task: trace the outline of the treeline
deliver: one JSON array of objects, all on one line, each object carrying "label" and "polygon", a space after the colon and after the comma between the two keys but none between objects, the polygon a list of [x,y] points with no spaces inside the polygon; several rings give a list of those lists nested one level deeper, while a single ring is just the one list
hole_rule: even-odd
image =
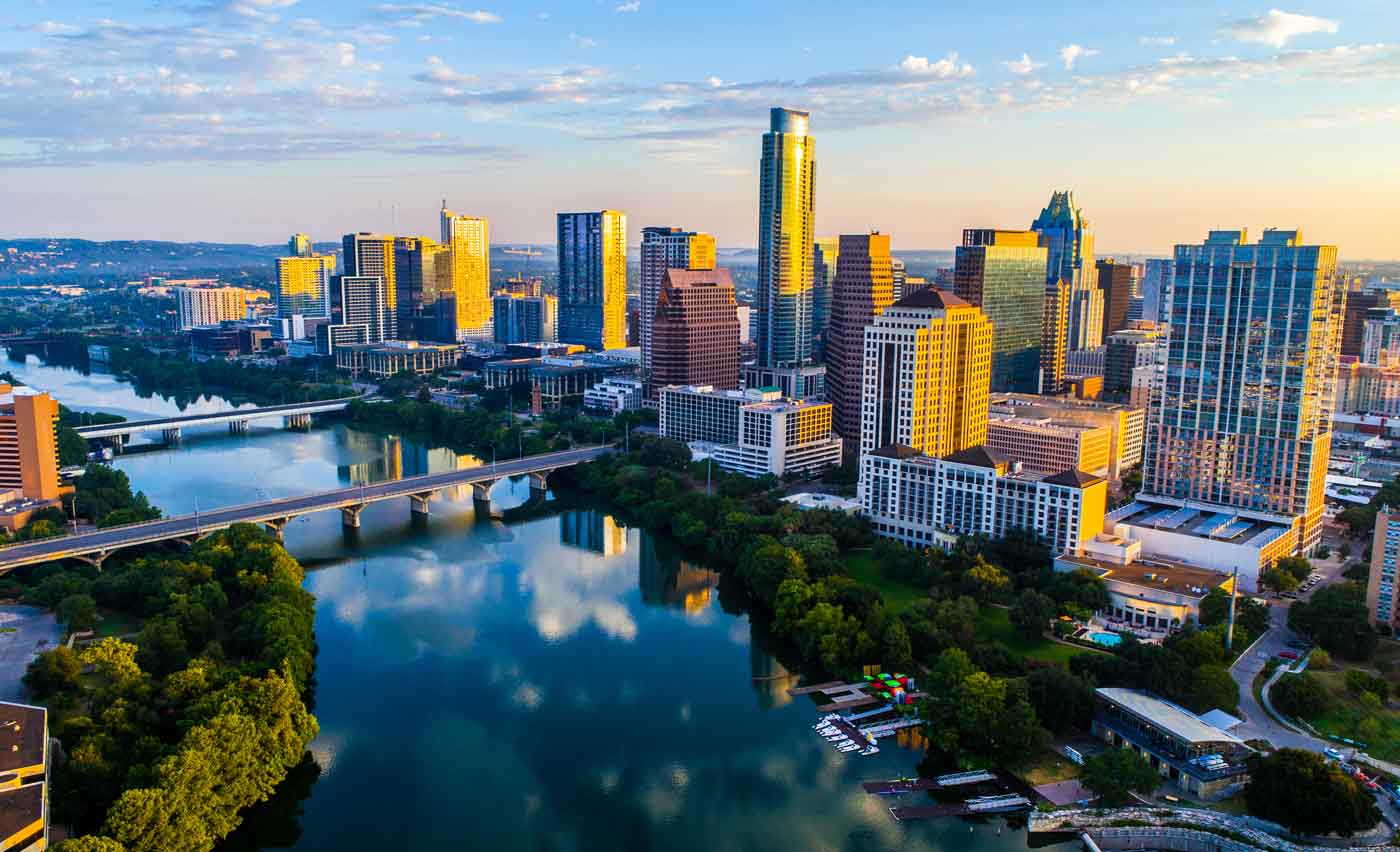
[{"label": "treeline", "polygon": [[57,439],[60,465],[65,467],[85,464],[89,451],[89,442],[76,431],[78,427],[102,425],[125,422],[126,418],[118,415],[101,412],[75,412],[60,403]]},{"label": "treeline", "polygon": [[208,393],[235,394],[265,405],[325,400],[348,396],[353,392],[347,380],[331,371],[314,375],[306,364],[294,362],[273,367],[256,366],[218,358],[195,362],[183,354],[156,353],[138,344],[109,343],[109,364],[114,373],[132,382],[140,392],[157,393],[184,402]]},{"label": "treeline", "polygon": [[303,568],[263,530],[241,524],[198,543],[184,559],[152,554],[112,565],[100,574],[91,569],[41,566],[24,579],[45,596],[58,596],[59,611],[94,608],[144,622],[133,642],[108,637],[77,652],[62,646],[37,657],[24,679],[39,700],[51,708],[52,729],[68,758],[51,773],[53,816],[84,836],[60,845],[57,849],[198,852],[209,850],[239,824],[241,810],[268,797],[290,769],[300,763],[318,727],[308,708],[316,650],[313,635],[314,598],[301,588]]}]

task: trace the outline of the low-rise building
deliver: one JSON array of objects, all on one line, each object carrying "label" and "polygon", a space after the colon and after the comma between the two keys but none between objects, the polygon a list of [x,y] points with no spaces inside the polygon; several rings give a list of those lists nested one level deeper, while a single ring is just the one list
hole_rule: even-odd
[{"label": "low-rise building", "polygon": [[1091,732],[1111,746],[1130,749],[1137,753],[1175,787],[1196,797],[1210,801],[1224,798],[1240,790],[1249,781],[1246,760],[1254,751],[1238,737],[1209,723],[1190,711],[1143,691],[1118,688],[1098,688],[1096,694]]},{"label": "low-rise building", "polygon": [[382,379],[407,371],[420,375],[430,374],[437,370],[454,366],[457,360],[458,346],[451,344],[432,344],[413,341],[388,341],[381,343],[365,343],[336,346],[334,351],[336,366],[356,376],[365,374]]},{"label": "low-rise building", "polygon": [[696,446],[692,449],[715,460],[723,469],[751,476],[809,473],[840,463],[841,441],[831,433],[831,407],[829,403],[783,398],[780,392],[772,388],[744,391],[718,390],[710,386],[664,387],[658,391],[661,435]]},{"label": "low-rise building", "polygon": [[786,496],[781,498],[783,502],[791,504],[802,510],[826,510],[840,512],[846,514],[856,514],[862,509],[859,500],[845,498],[832,494],[803,492]]},{"label": "low-rise building", "polygon": [[825,398],[825,382],[826,370],[824,365],[814,365],[787,367],[771,367],[761,366],[755,363],[741,364],[740,371],[743,388],[776,388],[784,398],[821,400]]},{"label": "low-rise building", "polygon": [[982,534],[998,538],[1015,529],[1033,530],[1055,551],[1077,551],[1102,531],[1107,487],[1103,478],[1071,469],[1049,476],[1029,473],[987,447],[971,447],[940,459],[923,455],[903,445],[891,445],[863,455],[860,462],[859,499],[877,534],[917,547],[951,547],[960,536]]},{"label": "low-rise building", "polygon": [[997,413],[989,416],[986,446],[1001,453],[1014,462],[1020,462],[1027,472],[1049,475],[1071,468],[1107,478],[1109,474],[1113,434],[1110,428],[1053,421],[1049,418],[1033,418]]},{"label": "low-rise building", "polygon": [[0,704],[0,849],[22,852],[40,852],[48,847],[48,801],[47,774],[49,759],[49,740],[46,709],[41,707],[5,702]]},{"label": "low-rise building", "polygon": [[[1139,464],[1142,459],[1146,411],[1125,404],[1073,398],[1008,393],[992,395],[989,404],[989,414],[994,424],[997,418],[1011,417],[1037,422],[1043,421],[1062,426],[1077,426],[1108,430],[1110,437],[1106,477],[1112,482],[1120,478],[1124,471]],[[1082,466],[1078,468],[1095,473],[1096,469]],[[1056,470],[1065,470],[1068,465],[1061,465]]]},{"label": "low-rise building", "polygon": [[1385,505],[1377,515],[1374,529],[1366,606],[1372,625],[1393,635],[1400,626],[1400,610],[1396,601],[1397,556],[1400,552],[1400,513]]},{"label": "low-rise building", "polygon": [[1103,580],[1110,599],[1108,608],[1096,614],[1134,628],[1171,632],[1199,621],[1200,602],[1214,589],[1227,586],[1230,576],[1159,556],[1142,557],[1141,541],[1130,541],[1108,533],[1103,533],[1085,542],[1079,553],[1060,553],[1054,560],[1054,570],[1062,572],[1086,570]]},{"label": "low-rise building", "polygon": [[585,391],[583,399],[584,408],[614,416],[624,411],[638,410],[642,407],[643,395],[643,383],[637,379],[614,377],[609,377]]},{"label": "low-rise building", "polygon": [[555,410],[567,401],[580,402],[588,389],[610,377],[623,377],[635,374],[635,367],[625,363],[598,358],[594,353],[577,357],[513,358],[486,362],[481,369],[482,380],[488,389],[506,388],[524,381],[539,389],[541,406]]}]

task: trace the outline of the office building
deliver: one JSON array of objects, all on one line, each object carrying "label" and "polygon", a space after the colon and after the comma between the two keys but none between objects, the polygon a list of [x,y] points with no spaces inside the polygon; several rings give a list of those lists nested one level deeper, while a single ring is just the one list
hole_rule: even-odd
[{"label": "office building", "polygon": [[439,290],[451,289],[455,298],[457,340],[490,341],[493,335],[489,247],[489,221],[484,217],[460,215],[448,209],[444,199],[440,214],[440,243],[447,249],[450,287],[442,285]]},{"label": "office building", "polygon": [[1112,333],[1128,327],[1130,309],[1138,287],[1136,269],[1132,264],[1119,262],[1112,258],[1097,261],[1096,267],[1097,283],[1103,294],[1102,322],[1100,340],[1106,340]]},{"label": "office building", "polygon": [[831,300],[836,278],[839,252],[839,237],[820,237],[813,240],[813,286],[812,290],[813,318],[813,331],[816,350],[825,357],[825,343],[831,317]]},{"label": "office building", "polygon": [[1369,310],[1363,326],[1362,362],[1382,366],[1391,366],[1400,365],[1400,314],[1392,309],[1382,307]]},{"label": "office building", "polygon": [[395,266],[398,302],[396,306],[398,337],[405,339],[428,340],[437,337],[436,304],[440,293],[451,288],[452,264],[450,249],[434,240],[424,237],[397,237],[395,241]]},{"label": "office building", "polygon": [[[378,322],[378,338],[373,323],[366,343],[398,338],[398,307],[395,236],[362,232],[344,235],[342,240],[343,276],[360,279],[378,278],[381,282],[382,302],[381,306],[382,316]],[[334,315],[336,292],[333,284],[332,291],[332,321],[336,322]]]},{"label": "office building", "polygon": [[1382,366],[1362,363],[1350,358],[1343,358],[1337,373],[1337,399],[1334,423],[1341,419],[1343,415],[1379,415],[1385,417],[1400,417],[1400,365]]},{"label": "office building", "polygon": [[306,317],[324,317],[328,315],[328,297],[331,276],[336,272],[335,255],[307,255],[278,258],[276,262],[276,280],[273,297],[277,317],[289,317],[299,315]]},{"label": "office building", "polygon": [[896,300],[906,295],[906,284],[908,276],[906,263],[902,259],[891,257],[891,272],[893,296]]},{"label": "office building", "polygon": [[1400,512],[1394,511],[1388,506],[1383,506],[1376,517],[1371,552],[1370,572],[1366,592],[1366,607],[1368,616],[1373,626],[1385,633],[1394,635],[1400,626],[1400,609],[1396,604],[1397,555],[1400,551]]},{"label": "office building", "polygon": [[331,278],[330,323],[317,329],[318,354],[333,355],[335,346],[345,343],[378,343],[390,338],[388,334],[389,324],[395,313],[388,309],[383,277],[377,276],[338,275]]},{"label": "office building", "polygon": [[1144,261],[1144,272],[1140,289],[1143,301],[1142,320],[1161,323],[1166,321],[1166,302],[1170,295],[1172,280],[1174,276],[1172,259],[1151,258]]},{"label": "office building", "polygon": [[829,403],[785,399],[775,390],[728,391],[705,386],[681,387],[670,386],[659,389],[661,435],[693,445],[692,450],[713,459],[722,469],[754,477],[770,474],[778,477],[788,473],[810,474],[841,462],[841,439],[832,434],[831,407]]},{"label": "office building", "polygon": [[1113,747],[1131,749],[1142,757],[1176,789],[1199,799],[1213,801],[1231,796],[1243,789],[1249,781],[1247,762],[1255,751],[1238,737],[1176,705],[1143,691],[1121,688],[1097,688],[1095,694],[1091,733]]},{"label": "office building", "polygon": [[963,241],[955,253],[954,294],[964,302],[980,308],[993,329],[991,388],[997,391],[1035,392],[1040,384],[1041,352],[1047,284],[1045,276],[1047,249],[1036,232],[983,229],[968,229],[963,232]]},{"label": "office building", "polygon": [[1064,396],[1050,397],[1032,394],[993,394],[989,402],[989,416],[994,417],[1017,417],[1030,421],[1107,430],[1110,435],[1108,470],[1105,475],[1111,483],[1117,481],[1125,471],[1141,463],[1142,457],[1146,411],[1126,404],[1080,399]]},{"label": "office building", "polygon": [[1063,393],[1068,387],[1067,363],[1069,336],[1069,318],[1071,287],[1068,282],[1061,280],[1046,286],[1042,329],[1038,393],[1052,395]]},{"label": "office building", "polygon": [[1374,288],[1360,288],[1347,291],[1342,337],[1339,351],[1341,355],[1363,357],[1364,329],[1366,320],[1374,315],[1370,312],[1376,309],[1387,309],[1400,311],[1400,290],[1394,290]]},{"label": "office building", "polygon": [[0,849],[16,852],[37,852],[49,848],[49,810],[48,769],[50,760],[48,719],[46,708],[10,702],[0,702],[0,768]]},{"label": "office building", "polygon": [[13,492],[13,497],[41,501],[56,500],[63,491],[59,483],[57,433],[59,410],[58,403],[47,393],[24,386],[0,383],[0,492]]},{"label": "office building", "polygon": [[[1208,504],[1221,511],[1266,516],[1295,527],[1295,551],[1309,550],[1319,541],[1344,296],[1336,275],[1336,246],[1304,245],[1299,231],[1268,230],[1252,245],[1243,231],[1212,231],[1203,244],[1177,246],[1169,332],[1161,385],[1150,406],[1142,499],[1167,505]],[[1290,311],[1275,310],[1280,303],[1294,306]]]},{"label": "office building", "polygon": [[737,389],[740,383],[738,354],[739,346],[739,325],[732,281],[728,269],[694,270],[671,268],[666,270],[653,308],[654,314],[650,325],[652,362],[648,382],[648,396],[652,397],[652,388],[667,385],[708,385],[722,389]]},{"label": "office building", "polygon": [[970,447],[939,458],[920,453],[908,446],[891,444],[861,455],[858,496],[876,534],[919,548],[952,546],[960,536],[979,534],[999,538],[1014,530],[1031,530],[1041,536],[1053,552],[1078,550],[1102,531],[1107,488],[1104,479],[1071,469],[1051,476],[1027,473],[999,454],[983,446]]},{"label": "office building", "polygon": [[1142,368],[1151,368],[1155,366],[1159,350],[1164,343],[1164,329],[1153,323],[1141,321],[1128,328],[1117,331],[1106,338],[1103,363],[1104,393],[1107,398],[1118,400],[1131,399],[1135,382],[1134,378]]},{"label": "office building", "polygon": [[983,312],[948,292],[925,289],[896,302],[866,327],[860,452],[864,453],[896,443],[929,455],[940,456],[985,443],[987,429],[987,410],[993,329]]},{"label": "office building", "polygon": [[1071,192],[1053,192],[1050,202],[1031,225],[1031,230],[1041,235],[1047,254],[1044,284],[1051,285],[1062,279],[1071,285],[1069,320],[1069,350],[1098,347],[1103,341],[1104,293],[1098,286],[1094,254],[1094,242],[1089,223],[1075,203]]},{"label": "office building", "polygon": [[1112,455],[1112,432],[1109,428],[1023,416],[1021,412],[1007,413],[989,413],[986,447],[998,453],[1028,473],[1048,475],[1075,469],[1107,479]]},{"label": "office building", "polygon": [[527,278],[522,275],[518,275],[509,278],[494,291],[496,295],[502,294],[517,295],[527,297],[538,297],[542,295],[542,278]]},{"label": "office building", "polygon": [[566,403],[578,404],[588,389],[611,377],[629,377],[636,374],[636,366],[590,354],[580,354],[572,356],[547,356],[491,361],[484,364],[480,372],[487,389],[508,389],[520,383],[528,383],[537,389],[542,407],[554,410]]},{"label": "office building", "polygon": [[830,321],[826,344],[826,399],[833,404],[834,429],[854,452],[859,446],[862,414],[861,396],[864,382],[865,332],[867,326],[894,302],[889,235],[876,233],[840,236],[835,285],[832,294]]},{"label": "office building", "polygon": [[584,391],[583,404],[585,409],[613,417],[625,411],[639,410],[643,405],[643,382],[638,379],[618,377],[610,377]]},{"label": "office building", "polygon": [[557,298],[551,295],[539,296],[529,296],[506,293],[498,293],[493,299],[494,339],[496,343],[511,344],[530,342],[552,342],[557,340]]},{"label": "office building", "polygon": [[739,323],[740,333],[740,341],[741,347],[746,346],[752,342],[752,308],[750,305],[742,304],[737,306],[736,311]]},{"label": "office building", "polygon": [[188,331],[194,327],[244,319],[247,314],[247,294],[244,289],[235,287],[179,287],[173,289],[177,302],[177,318],[179,330]]},{"label": "office building", "polygon": [[764,388],[777,389],[784,398],[816,400],[825,400],[826,369],[824,365],[811,365],[784,367],[766,367],[753,363],[744,363],[740,368],[742,386],[749,389]]},{"label": "office building", "polygon": [[438,344],[398,340],[379,343],[363,343],[337,346],[334,350],[335,361],[337,368],[348,371],[352,376],[367,375],[383,380],[402,372],[410,372],[420,375],[428,375],[438,370],[455,366],[460,351],[455,344],[442,343]]},{"label": "office building", "polygon": [[814,139],[809,133],[809,113],[775,107],[770,114],[770,131],[763,136],[759,196],[758,270],[756,291],[757,333],[757,364],[767,367],[800,366],[810,362],[813,333],[813,235],[815,202]]},{"label": "office building", "polygon": [[292,257],[310,257],[313,253],[313,244],[309,236],[303,233],[296,233],[291,236],[288,241],[288,254]]},{"label": "office building", "polygon": [[583,344],[593,349],[605,350],[626,347],[626,294],[627,272],[626,216],[618,211],[605,210],[596,212],[557,214],[559,276],[558,283],[559,315],[559,340]]},{"label": "office building", "polygon": [[714,237],[707,233],[686,231],[678,227],[653,227],[643,227],[640,251],[640,296],[637,343],[641,347],[643,378],[648,377],[652,368],[652,325],[656,312],[656,306],[669,269],[700,271],[715,269],[716,253]]}]

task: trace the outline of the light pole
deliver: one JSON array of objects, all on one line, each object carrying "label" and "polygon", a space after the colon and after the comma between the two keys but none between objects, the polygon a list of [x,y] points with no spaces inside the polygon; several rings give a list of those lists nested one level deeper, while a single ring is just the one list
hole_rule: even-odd
[{"label": "light pole", "polygon": [[194,498],[194,513],[195,529],[196,535],[199,535],[200,531],[199,505],[197,495]]}]

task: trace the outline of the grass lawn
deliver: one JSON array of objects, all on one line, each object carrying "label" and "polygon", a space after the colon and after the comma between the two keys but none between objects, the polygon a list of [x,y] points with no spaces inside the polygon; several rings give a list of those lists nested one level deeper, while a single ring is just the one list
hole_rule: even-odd
[{"label": "grass lawn", "polygon": [[1054,663],[1066,663],[1072,657],[1081,653],[1093,653],[1086,649],[1082,649],[1052,641],[1046,638],[1028,639],[1017,634],[1009,619],[1009,610],[999,607],[983,606],[977,627],[977,639],[984,641],[1000,641],[1014,653],[1025,658]]},{"label": "grass lawn", "polygon": [[897,614],[907,609],[915,602],[927,595],[927,591],[916,586],[889,579],[883,575],[873,557],[873,552],[869,550],[858,550],[847,553],[843,558],[850,577],[879,591],[884,599],[888,611]]},{"label": "grass lawn", "polygon": [[1079,777],[1081,773],[1081,768],[1064,756],[1046,747],[1031,759],[1026,766],[1019,771],[1018,775],[1030,785],[1035,786],[1067,780]]},{"label": "grass lawn", "polygon": [[96,630],[97,638],[114,637],[139,632],[142,626],[141,619],[128,614],[116,614],[103,612],[101,620],[98,624]]},{"label": "grass lawn", "polygon": [[[1344,669],[1331,671],[1310,670],[1328,689],[1334,700],[1334,709],[1324,716],[1308,720],[1323,734],[1336,734],[1366,743],[1365,750],[1374,757],[1390,761],[1400,760],[1400,712],[1386,708],[1375,711],[1368,710],[1346,689]],[[1370,719],[1375,723],[1367,723],[1363,732],[1363,722]]]}]

